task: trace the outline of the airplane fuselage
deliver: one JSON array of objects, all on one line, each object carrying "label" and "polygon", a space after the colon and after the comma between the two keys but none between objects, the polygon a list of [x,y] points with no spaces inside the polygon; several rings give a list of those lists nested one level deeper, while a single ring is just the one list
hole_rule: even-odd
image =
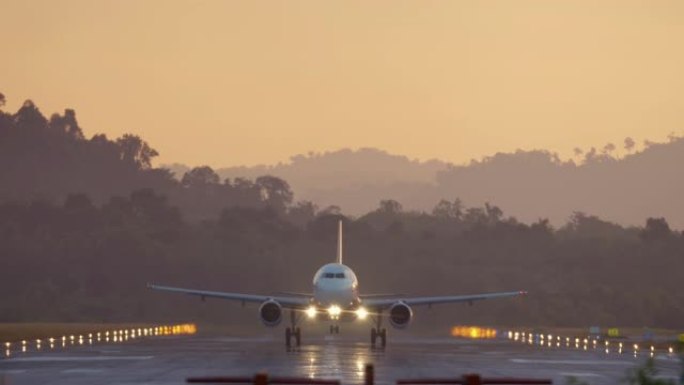
[{"label": "airplane fuselage", "polygon": [[360,301],[358,293],[358,280],[352,269],[343,264],[337,263],[331,263],[323,266],[315,273],[313,280],[313,304],[318,308],[328,309],[332,306],[337,306],[344,310],[354,309],[360,305]]}]

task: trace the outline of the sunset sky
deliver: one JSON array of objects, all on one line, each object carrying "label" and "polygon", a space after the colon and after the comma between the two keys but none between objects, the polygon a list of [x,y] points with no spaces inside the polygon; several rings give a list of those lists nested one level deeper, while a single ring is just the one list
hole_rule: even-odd
[{"label": "sunset sky", "polygon": [[0,91],[9,99],[5,110],[15,111],[24,99],[31,98],[46,115],[73,107],[88,137],[100,131],[113,138],[129,131],[140,135],[162,154],[157,163],[182,162],[191,165],[208,164],[214,167],[284,161],[294,154],[343,148],[375,147],[421,160],[436,158],[461,163],[500,151],[545,148],[570,157],[574,147],[602,146],[609,141],[621,146],[623,138],[662,140],[670,133],[684,133],[684,1],[412,1],[186,1],[0,0]]}]

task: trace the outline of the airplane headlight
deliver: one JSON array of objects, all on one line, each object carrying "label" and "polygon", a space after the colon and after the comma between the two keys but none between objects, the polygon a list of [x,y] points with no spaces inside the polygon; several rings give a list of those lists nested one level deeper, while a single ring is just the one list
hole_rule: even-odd
[{"label": "airplane headlight", "polygon": [[328,310],[328,312],[331,316],[335,317],[340,315],[341,313],[341,309],[340,307],[336,305],[332,305]]},{"label": "airplane headlight", "polygon": [[310,307],[306,309],[306,313],[308,317],[312,319],[316,317],[317,311],[315,307],[314,306],[310,306]]},{"label": "airplane headlight", "polygon": [[359,307],[356,311],[356,316],[357,314],[358,319],[362,320],[366,319],[368,315],[368,311],[364,308],[363,307]]}]

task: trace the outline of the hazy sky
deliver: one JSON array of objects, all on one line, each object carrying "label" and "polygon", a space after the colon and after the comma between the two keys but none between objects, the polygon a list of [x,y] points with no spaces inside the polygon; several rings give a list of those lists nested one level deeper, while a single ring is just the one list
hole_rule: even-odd
[{"label": "hazy sky", "polygon": [[669,132],[684,133],[684,1],[425,1],[186,1],[0,0],[0,90],[9,99],[6,109],[14,111],[25,98],[32,98],[46,115],[74,107],[87,136],[103,131],[113,138],[129,131],[141,135],[161,153],[160,161],[219,166],[278,162],[298,153],[370,146],[420,159],[439,158],[460,163],[499,151],[545,147],[570,156],[574,147],[601,146],[609,141],[619,145],[625,137],[663,139]]}]

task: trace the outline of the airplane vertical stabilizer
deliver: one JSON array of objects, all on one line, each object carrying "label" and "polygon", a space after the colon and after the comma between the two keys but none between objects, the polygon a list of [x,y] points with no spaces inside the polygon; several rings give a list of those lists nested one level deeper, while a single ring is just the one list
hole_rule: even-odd
[{"label": "airplane vertical stabilizer", "polygon": [[338,223],[338,241],[337,256],[336,261],[338,264],[342,264],[343,248],[343,238],[342,221],[341,219]]}]

